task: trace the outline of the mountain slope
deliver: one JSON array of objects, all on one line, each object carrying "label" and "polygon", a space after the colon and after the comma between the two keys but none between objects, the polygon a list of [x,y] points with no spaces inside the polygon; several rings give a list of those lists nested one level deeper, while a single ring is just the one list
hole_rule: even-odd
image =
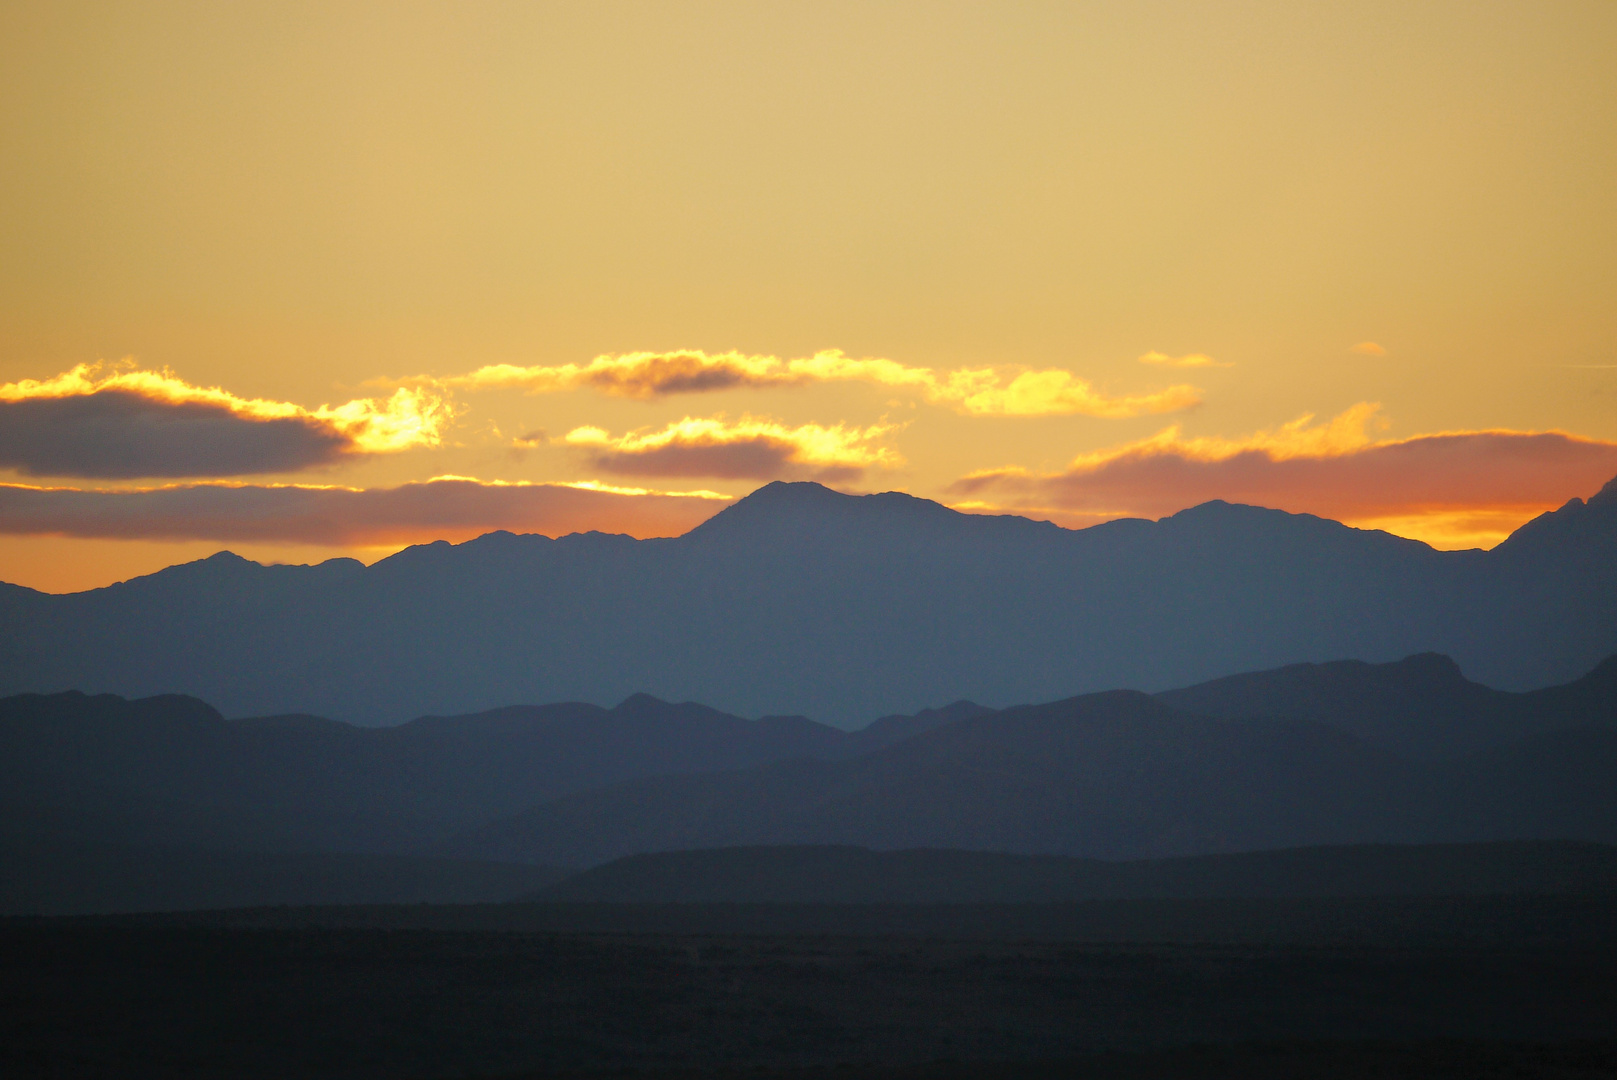
[{"label": "mountain slope", "polygon": [[379,724],[426,712],[467,713],[518,700],[617,701],[640,689],[670,700],[700,699],[738,714],[802,713],[842,725],[960,698],[1003,705],[1125,685],[1158,690],[1248,670],[1346,655],[1376,661],[1441,650],[1484,684],[1519,689],[1570,679],[1617,648],[1617,487],[1538,519],[1494,552],[1436,552],[1425,545],[1304,515],[1212,502],[1155,522],[1125,520],[1076,531],[1014,517],[973,516],[900,494],[849,497],[812,484],[770,484],[681,538],[643,541],[592,533],[555,539],[495,533],[464,544],[416,546],[367,568],[345,560],[314,567],[264,567],[224,554],[101,590],[64,596],[0,589],[0,691],[110,690],[130,697],[180,691],[214,702],[228,714],[308,713]]}]

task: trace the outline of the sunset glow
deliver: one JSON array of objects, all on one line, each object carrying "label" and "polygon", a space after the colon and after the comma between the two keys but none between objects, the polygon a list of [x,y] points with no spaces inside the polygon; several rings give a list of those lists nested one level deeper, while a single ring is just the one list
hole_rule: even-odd
[{"label": "sunset glow", "polygon": [[[1608,3],[1257,6],[1143,4],[913,5],[230,5],[201,18],[180,9],[36,4],[0,17],[5,232],[0,273],[0,581],[85,588],[196,556],[196,544],[278,544],[277,557],[318,558],[487,531],[605,529],[668,536],[771,480],[817,480],[855,493],[895,489],[974,512],[1026,514],[1076,528],[1123,516],[1163,517],[1214,498],[1311,513],[1448,547],[1493,546],[1534,515],[1597,492],[1617,468],[1617,15]],[[123,556],[87,559],[87,546],[121,544]]]}]

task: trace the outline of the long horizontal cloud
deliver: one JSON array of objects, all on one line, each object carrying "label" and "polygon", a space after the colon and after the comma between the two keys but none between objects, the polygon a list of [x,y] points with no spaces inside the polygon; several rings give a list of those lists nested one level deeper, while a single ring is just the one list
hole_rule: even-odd
[{"label": "long horizontal cloud", "polygon": [[491,365],[458,377],[416,380],[449,389],[517,388],[535,394],[590,388],[614,396],[641,399],[741,388],[796,386],[819,382],[860,381],[919,391],[927,400],[972,415],[993,416],[1085,415],[1119,418],[1183,410],[1200,402],[1199,391],[1185,384],[1147,393],[1112,397],[1095,389],[1091,383],[1063,369],[1034,370],[988,367],[945,371],[909,366],[884,358],[849,358],[838,350],[825,350],[808,357],[790,359],[733,352],[710,354],[696,349],[658,353],[642,352],[599,356],[587,364],[540,366]]},{"label": "long horizontal cloud", "polygon": [[354,455],[436,445],[449,414],[441,397],[419,388],[400,388],[385,400],[365,399],[310,410],[290,403],[238,397],[222,389],[193,386],[165,372],[118,370],[105,374],[96,366],[80,365],[49,380],[25,380],[0,386],[0,464],[27,475],[102,478],[236,476],[301,470]]},{"label": "long horizontal cloud", "polygon": [[564,443],[584,449],[593,468],[620,475],[744,479],[811,478],[833,482],[854,479],[871,466],[892,466],[902,463],[897,454],[877,441],[893,428],[884,424],[864,428],[810,424],[790,427],[771,420],[743,417],[739,420],[685,418],[657,431],[632,432],[616,438],[598,427],[578,427],[564,436]]},{"label": "long horizontal cloud", "polygon": [[1398,440],[1376,440],[1377,405],[1363,402],[1325,424],[1315,424],[1310,416],[1242,439],[1186,438],[1174,427],[1147,440],[1079,457],[1058,474],[1012,468],[978,471],[955,482],[950,489],[962,508],[995,508],[1042,514],[1074,525],[1123,516],[1158,517],[1204,501],[1220,499],[1312,513],[1367,527],[1380,527],[1445,546],[1494,543],[1530,517],[1596,491],[1617,473],[1617,444],[1555,432],[1477,431],[1439,433]]},{"label": "long horizontal cloud", "polygon": [[1234,366],[1230,363],[1218,361],[1204,354],[1196,353],[1173,356],[1156,351],[1150,351],[1138,357],[1139,362],[1160,366],[1183,368],[1221,368]]},{"label": "long horizontal cloud", "polygon": [[587,484],[504,484],[449,477],[390,488],[359,490],[339,487],[208,484],[179,485],[137,490],[91,490],[0,485],[0,533],[127,539],[202,539],[226,542],[287,542],[342,546],[368,546],[470,538],[498,528],[555,535],[594,529],[643,536],[679,536],[724,507],[728,498],[710,492],[670,493]]}]

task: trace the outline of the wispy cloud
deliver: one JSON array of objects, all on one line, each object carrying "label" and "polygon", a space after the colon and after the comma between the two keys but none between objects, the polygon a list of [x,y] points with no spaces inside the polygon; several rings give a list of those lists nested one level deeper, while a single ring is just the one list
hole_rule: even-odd
[{"label": "wispy cloud", "polygon": [[943,370],[905,365],[887,358],[848,358],[839,350],[825,350],[808,357],[784,359],[775,356],[678,350],[598,356],[589,363],[539,366],[492,365],[458,377],[410,379],[409,384],[471,390],[511,388],[539,394],[589,388],[610,395],[641,400],[730,389],[784,387],[836,381],[860,381],[917,391],[928,401],[971,415],[1002,416],[1077,415],[1124,417],[1178,411],[1199,403],[1200,394],[1193,386],[1177,385],[1146,393],[1116,396],[1100,392],[1089,382],[1063,369],[1032,370],[1006,366]]},{"label": "wispy cloud", "polygon": [[1387,348],[1373,341],[1363,341],[1352,346],[1349,351],[1362,355],[1378,357],[1387,355]]},{"label": "wispy cloud", "polygon": [[961,478],[950,489],[961,507],[1031,513],[1076,525],[1125,516],[1159,517],[1208,500],[1221,499],[1317,514],[1361,526],[1383,528],[1446,546],[1495,543],[1530,517],[1597,490],[1617,472],[1617,444],[1558,432],[1476,431],[1444,432],[1397,440],[1379,440],[1379,406],[1362,402],[1324,424],[1309,416],[1237,439],[1187,437],[1175,426],[1145,440],[1077,457],[1063,472],[1043,473],[1013,467],[978,471]]},{"label": "wispy cloud", "polygon": [[894,429],[883,423],[864,428],[808,424],[791,427],[772,420],[744,416],[738,420],[687,417],[658,430],[642,430],[615,437],[597,427],[580,427],[569,432],[562,441],[585,450],[593,468],[620,475],[741,479],[813,478],[828,481],[852,480],[872,466],[892,467],[903,462],[896,452],[878,441]]},{"label": "wispy cloud", "polygon": [[399,388],[385,399],[361,399],[311,410],[286,402],[242,398],[222,389],[194,386],[166,372],[81,365],[48,380],[26,380],[0,385],[0,467],[13,468],[26,475],[102,478],[235,476],[300,470],[356,454],[380,453],[438,444],[450,414],[442,397],[422,388]]},{"label": "wispy cloud", "polygon": [[284,542],[340,546],[372,546],[470,538],[498,529],[558,535],[591,530],[626,533],[640,537],[681,535],[724,507],[729,497],[709,492],[670,492],[598,484],[506,484],[453,476],[388,488],[360,489],[306,485],[186,484],[134,490],[106,490],[0,485],[0,533],[124,539],[201,539],[228,542]]},{"label": "wispy cloud", "polygon": [[1181,368],[1226,368],[1234,365],[1229,362],[1220,362],[1205,354],[1195,353],[1173,356],[1152,350],[1138,357],[1139,362],[1154,365]]}]

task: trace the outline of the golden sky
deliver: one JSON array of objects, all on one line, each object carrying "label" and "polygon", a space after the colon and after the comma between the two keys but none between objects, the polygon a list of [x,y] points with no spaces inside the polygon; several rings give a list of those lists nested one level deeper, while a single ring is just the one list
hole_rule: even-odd
[{"label": "golden sky", "polygon": [[821,479],[847,491],[903,490],[968,509],[1012,511],[1076,526],[1226,498],[1327,515],[1452,547],[1494,544],[1520,521],[1617,477],[1617,3],[934,3],[220,4],[7,3],[0,16],[0,579],[57,591],[97,586],[226,547],[263,560],[374,559],[406,543],[488,531],[679,533],[769,479]]}]

